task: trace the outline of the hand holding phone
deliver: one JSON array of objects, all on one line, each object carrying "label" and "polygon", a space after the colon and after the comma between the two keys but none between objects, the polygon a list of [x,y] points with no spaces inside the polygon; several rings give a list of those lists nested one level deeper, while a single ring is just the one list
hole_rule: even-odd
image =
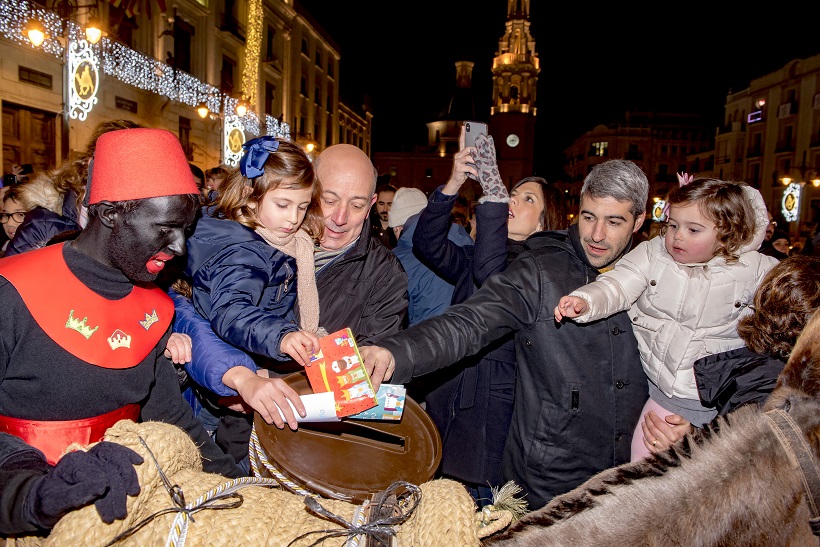
[{"label": "hand holding phone", "polygon": [[[464,147],[475,147],[476,138],[480,135],[488,136],[488,131],[487,124],[473,121],[464,121]],[[467,164],[471,166],[471,167],[476,168],[475,163],[471,162]]]},{"label": "hand holding phone", "polygon": [[465,133],[465,147],[475,147],[475,141],[478,135],[488,135],[488,129],[487,124],[479,122],[469,121],[464,121]]}]

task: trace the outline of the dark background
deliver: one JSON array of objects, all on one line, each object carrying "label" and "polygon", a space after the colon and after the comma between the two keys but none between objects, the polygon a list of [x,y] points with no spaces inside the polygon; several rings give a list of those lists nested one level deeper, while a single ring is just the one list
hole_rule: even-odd
[{"label": "dark background", "polygon": [[[537,94],[536,173],[556,181],[562,174],[563,150],[589,129],[621,117],[628,110],[702,114],[715,128],[722,123],[726,94],[748,88],[752,80],[781,68],[791,60],[820,54],[820,8],[818,3],[779,2],[764,7],[743,2],[669,3],[640,6],[631,2],[602,8],[590,2],[558,3],[532,0],[530,13],[531,27],[541,65]],[[426,124],[447,106],[455,83],[455,61],[474,61],[473,84],[477,119],[488,121],[491,96],[491,63],[505,29],[507,0],[454,1],[448,0],[418,0],[407,3],[371,0],[344,2],[332,0],[298,0],[340,47],[341,63],[339,74],[342,101],[355,108],[369,98],[373,113],[373,151],[412,151],[414,146],[426,144]]]}]

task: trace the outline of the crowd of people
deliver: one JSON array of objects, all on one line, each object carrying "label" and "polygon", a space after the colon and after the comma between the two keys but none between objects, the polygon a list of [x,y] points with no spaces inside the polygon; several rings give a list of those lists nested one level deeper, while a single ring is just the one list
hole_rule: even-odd
[{"label": "crowd of people", "polygon": [[[540,176],[526,176],[508,189],[499,174],[493,137],[479,136],[473,146],[465,147],[463,131],[448,180],[429,194],[383,180],[364,151],[347,143],[329,146],[313,161],[289,139],[265,136],[246,141],[239,166],[202,169],[189,162],[174,134],[120,119],[99,124],[85,150],[53,172],[36,173],[3,189],[1,218],[6,238],[0,263],[0,374],[0,536],[44,534],[67,512],[93,503],[105,523],[126,517],[126,499],[140,492],[133,466],[143,459],[128,448],[101,440],[106,429],[121,419],[165,421],[183,428],[198,445],[206,470],[229,478],[250,475],[249,447],[255,415],[274,427],[297,429],[305,405],[284,377],[308,365],[321,336],[349,327],[376,389],[384,381],[405,384],[434,421],[443,442],[439,476],[461,481],[480,507],[491,503],[494,489],[514,480],[533,511],[605,469],[652,455],[739,406],[765,401],[804,325],[820,303],[820,262],[809,239],[795,257],[757,190],[742,182],[683,176],[669,194],[665,222],[646,231],[649,179],[634,162],[615,158],[596,165],[584,179],[576,221],[571,223],[561,191]],[[469,177],[479,182],[483,195],[471,208],[460,194]],[[91,450],[64,453],[74,443],[96,443]]]}]

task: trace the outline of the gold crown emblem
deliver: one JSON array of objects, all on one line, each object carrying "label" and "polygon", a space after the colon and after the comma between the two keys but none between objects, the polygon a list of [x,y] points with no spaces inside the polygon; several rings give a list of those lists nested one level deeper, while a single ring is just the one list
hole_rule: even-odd
[{"label": "gold crown emblem", "polygon": [[159,321],[157,313],[155,308],[150,316],[147,312],[145,315],[145,319],[138,322],[147,330],[155,323]]},{"label": "gold crown emblem", "polygon": [[78,332],[82,335],[88,340],[92,334],[98,330],[99,326],[95,327],[92,329],[88,327],[86,323],[88,318],[86,316],[81,320],[77,319],[73,317],[73,309],[70,311],[68,319],[64,327],[74,330]]},{"label": "gold crown emblem", "polygon": [[130,348],[131,337],[118,328],[107,340],[112,350],[115,350],[122,347]]}]

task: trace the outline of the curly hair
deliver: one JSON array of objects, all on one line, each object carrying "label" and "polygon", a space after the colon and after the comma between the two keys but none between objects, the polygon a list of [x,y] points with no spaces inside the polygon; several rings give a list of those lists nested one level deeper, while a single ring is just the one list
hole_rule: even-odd
[{"label": "curly hair", "polygon": [[740,247],[752,241],[755,231],[755,213],[743,190],[745,183],[728,181],[711,178],[697,178],[687,185],[673,188],[668,195],[667,202],[670,206],[697,204],[699,210],[707,218],[715,223],[717,246],[715,255],[723,256],[729,264],[738,260]]},{"label": "curly hair", "polygon": [[740,337],[752,351],[761,354],[768,354],[783,361],[787,360],[799,335],[809,319],[820,304],[820,257],[797,255],[783,260],[768,272],[757,289],[754,298],[754,312],[740,319],[737,328]]},{"label": "curly hair", "polygon": [[264,173],[258,177],[251,179],[244,176],[240,169],[233,170],[226,180],[222,183],[213,216],[236,221],[251,229],[255,229],[261,225],[255,208],[262,200],[267,192],[278,188],[289,189],[302,189],[312,187],[311,201],[301,227],[317,242],[323,235],[324,224],[319,199],[322,192],[321,185],[310,160],[301,147],[286,139],[278,138],[279,148],[274,152],[270,153],[264,165]]}]

